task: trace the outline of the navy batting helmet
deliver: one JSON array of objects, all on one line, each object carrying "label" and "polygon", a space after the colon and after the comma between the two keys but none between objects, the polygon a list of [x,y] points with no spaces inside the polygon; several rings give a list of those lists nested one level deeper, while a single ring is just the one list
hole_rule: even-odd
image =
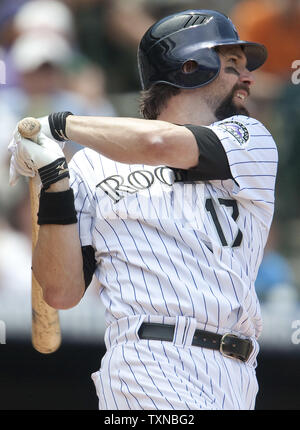
[{"label": "navy batting helmet", "polygon": [[[247,59],[247,67],[250,72],[263,65],[267,57],[267,50],[262,44],[240,40],[236,29],[231,20],[222,13],[211,10],[187,10],[182,12],[170,15],[151,26],[142,38],[138,50],[138,65],[142,89],[149,89],[153,84],[164,83],[180,88],[195,88],[205,85],[216,78],[220,70],[220,61],[219,56],[214,48],[218,46],[238,45],[242,47]],[[183,72],[183,65],[190,60],[194,61],[199,66],[190,73]]]}]

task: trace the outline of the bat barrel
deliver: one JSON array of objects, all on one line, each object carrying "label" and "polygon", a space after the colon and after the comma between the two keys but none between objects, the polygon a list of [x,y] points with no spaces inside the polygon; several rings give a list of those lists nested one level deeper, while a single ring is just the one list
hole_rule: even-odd
[{"label": "bat barrel", "polygon": [[[31,290],[32,312],[32,343],[34,348],[41,353],[46,354],[55,352],[59,347],[61,343],[61,332],[58,311],[49,306],[44,300],[42,289],[32,273],[32,286]],[[38,197],[39,193],[39,187],[36,178],[31,179],[29,184],[31,207],[32,229],[32,251],[34,250],[38,237],[38,233],[39,227],[37,223],[37,216],[39,205]]]}]

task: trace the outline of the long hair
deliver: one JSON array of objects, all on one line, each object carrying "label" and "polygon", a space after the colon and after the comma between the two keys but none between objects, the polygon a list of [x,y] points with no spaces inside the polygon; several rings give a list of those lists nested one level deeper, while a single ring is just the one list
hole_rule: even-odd
[{"label": "long hair", "polygon": [[157,118],[160,114],[162,110],[167,104],[170,98],[176,95],[180,92],[180,89],[167,84],[162,83],[154,85],[147,90],[142,91],[140,97],[140,113],[145,119],[149,119],[153,120]]}]

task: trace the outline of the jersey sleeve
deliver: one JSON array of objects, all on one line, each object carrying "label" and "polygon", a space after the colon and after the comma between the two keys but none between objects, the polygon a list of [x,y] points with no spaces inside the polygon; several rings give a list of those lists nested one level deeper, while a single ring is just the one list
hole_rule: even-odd
[{"label": "jersey sleeve", "polygon": [[70,184],[74,192],[75,208],[77,213],[79,236],[81,243],[81,247],[85,246],[92,245],[92,230],[95,214],[93,192],[89,186],[89,182],[86,180],[84,172],[90,170],[85,168],[86,161],[85,161],[83,150],[75,154],[69,164],[70,176]]},{"label": "jersey sleeve", "polygon": [[236,199],[242,201],[246,204],[247,202],[257,206],[270,214],[274,212],[275,188],[278,160],[278,154],[276,145],[272,136],[262,123],[252,118],[244,116],[234,116],[223,121],[212,124],[209,128],[218,136],[227,156],[233,180],[226,188],[232,195]]},{"label": "jersey sleeve", "polygon": [[183,125],[190,130],[193,134],[197,143],[199,150],[198,164],[194,167],[189,169],[178,169],[172,168],[175,174],[175,180],[181,182],[205,181],[216,180],[224,180],[232,178],[231,172],[229,166],[227,157],[224,149],[219,140],[218,136],[211,130],[207,127],[187,124]]}]

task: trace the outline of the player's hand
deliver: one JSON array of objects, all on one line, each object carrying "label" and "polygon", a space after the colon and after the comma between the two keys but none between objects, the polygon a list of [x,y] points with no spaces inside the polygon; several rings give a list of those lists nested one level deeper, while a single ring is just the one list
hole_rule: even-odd
[{"label": "player's hand", "polygon": [[47,137],[53,140],[58,143],[62,150],[63,148],[64,150],[65,141],[62,141],[56,140],[51,131],[49,121],[49,115],[38,118],[37,119],[39,122],[41,126],[41,133],[43,134]]},{"label": "player's hand", "polygon": [[14,185],[20,176],[34,177],[38,173],[41,179],[44,188],[48,188],[49,185],[69,175],[67,164],[64,154],[59,144],[55,141],[49,138],[40,132],[37,138],[37,143],[21,137],[19,132],[15,131],[13,140],[9,144],[8,150],[11,154],[10,173],[9,181],[10,185]]},{"label": "player's hand", "polygon": [[67,116],[73,113],[65,111],[66,112],[57,112],[49,114],[49,115],[37,118],[41,126],[41,132],[47,137],[53,140],[58,143],[61,148],[64,149],[65,141],[69,139],[64,135],[65,123]]}]

